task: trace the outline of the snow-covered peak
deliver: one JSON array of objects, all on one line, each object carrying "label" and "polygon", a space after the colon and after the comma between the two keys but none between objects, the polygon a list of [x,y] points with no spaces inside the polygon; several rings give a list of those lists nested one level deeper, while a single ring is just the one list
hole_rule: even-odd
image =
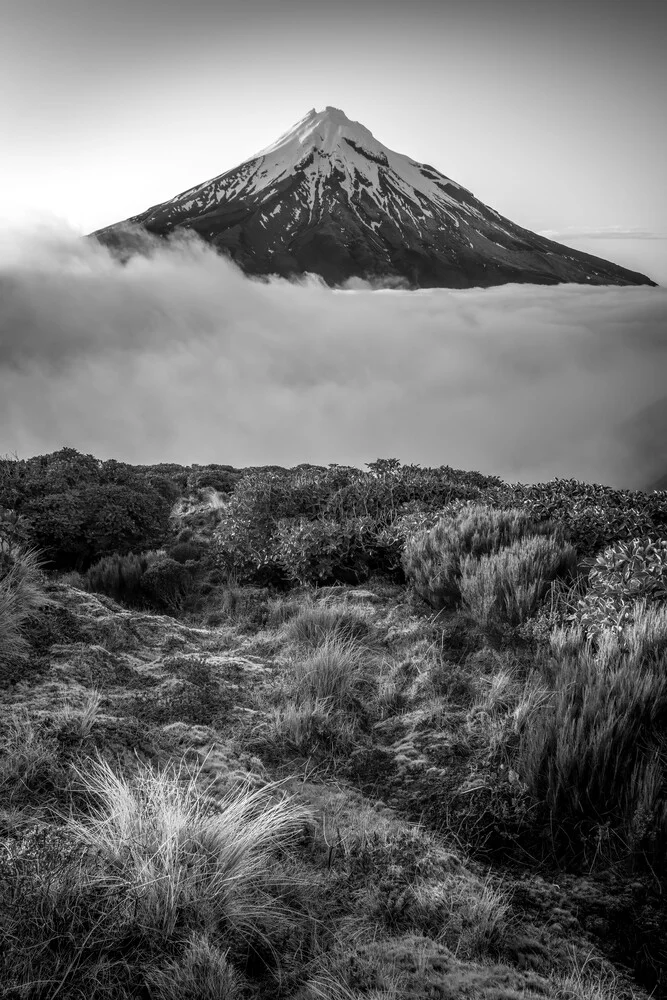
[{"label": "snow-covered peak", "polygon": [[325,154],[331,154],[344,138],[356,140],[380,147],[370,131],[358,122],[350,121],[342,110],[329,106],[319,113],[314,109],[274,142],[257,153],[255,158],[270,156],[277,153],[288,159],[292,159],[296,153],[297,160],[301,152],[305,153],[313,149]]}]

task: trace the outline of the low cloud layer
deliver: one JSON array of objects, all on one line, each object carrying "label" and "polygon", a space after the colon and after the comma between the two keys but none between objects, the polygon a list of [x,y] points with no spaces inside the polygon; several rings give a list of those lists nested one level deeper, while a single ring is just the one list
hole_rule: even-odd
[{"label": "low cloud layer", "polygon": [[357,465],[382,457],[482,471],[513,481],[542,481],[558,476],[631,488],[640,488],[667,471],[667,454],[656,454],[655,434],[644,439],[635,422],[630,437],[620,426],[662,396],[667,359],[667,290],[660,288],[541,287],[516,285],[463,291],[329,290],[316,277],[299,283],[249,281],[231,264],[197,242],[160,249],[122,264],[98,245],[63,227],[52,226],[21,233],[5,231],[0,241],[0,454],[35,455],[67,445],[87,453],[134,462],[228,463],[236,466],[335,462]]}]

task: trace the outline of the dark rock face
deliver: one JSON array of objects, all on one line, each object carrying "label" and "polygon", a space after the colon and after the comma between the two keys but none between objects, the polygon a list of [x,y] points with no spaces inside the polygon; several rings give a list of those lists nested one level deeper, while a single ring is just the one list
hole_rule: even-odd
[{"label": "dark rock face", "polygon": [[597,285],[653,285],[648,277],[564,246],[519,227],[479,201],[471,193],[427,164],[420,164],[381,145],[368,130],[331,107],[321,113],[313,111],[269,148],[236,168],[124,222],[91,234],[100,242],[122,252],[133,252],[138,229],[165,238],[180,230],[189,230],[232,259],[247,275],[278,275],[289,279],[309,272],[320,276],[333,287],[355,278],[403,283],[406,287],[487,287],[512,282],[542,284],[570,282]]}]

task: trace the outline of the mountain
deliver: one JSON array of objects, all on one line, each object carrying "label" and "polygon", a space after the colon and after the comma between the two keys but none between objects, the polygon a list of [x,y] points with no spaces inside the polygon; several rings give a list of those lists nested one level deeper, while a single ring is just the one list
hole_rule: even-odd
[{"label": "mountain", "polygon": [[227,254],[248,274],[293,277],[311,271],[335,287],[354,277],[416,287],[486,287],[511,282],[550,284],[566,282],[613,285],[655,284],[646,276],[561,245],[518,226],[478,200],[471,192],[433,167],[386,148],[362,124],[349,120],[341,110],[328,106],[321,113],[313,110],[280,138],[244,163],[132,218],[90,234],[102,243],[119,251],[133,252],[137,228],[165,238],[178,229],[192,230],[218,250]]}]

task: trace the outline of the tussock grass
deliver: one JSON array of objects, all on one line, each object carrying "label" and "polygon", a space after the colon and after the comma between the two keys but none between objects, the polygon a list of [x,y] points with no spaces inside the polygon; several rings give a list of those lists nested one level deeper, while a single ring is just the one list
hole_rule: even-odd
[{"label": "tussock grass", "polygon": [[206,933],[193,932],[178,959],[172,959],[157,967],[149,968],[146,978],[152,1000],[240,1000],[245,994],[243,978],[228,960],[229,949],[224,950],[214,944]]},{"label": "tussock grass", "polygon": [[25,708],[20,708],[12,716],[4,730],[0,735],[0,798],[5,804],[21,806],[31,794],[33,788],[43,785],[47,788],[51,786],[54,772],[54,749],[39,727],[34,724]]},{"label": "tussock grass", "polygon": [[99,708],[103,696],[99,690],[94,689],[89,692],[83,707],[78,709],[68,704],[61,709],[60,716],[62,720],[79,739],[86,739],[91,732],[99,713]]},{"label": "tussock grass", "polygon": [[137,920],[148,933],[159,938],[171,937],[182,922],[208,929],[223,925],[247,940],[256,938],[263,920],[284,915],[269,891],[281,881],[270,861],[277,849],[286,849],[310,819],[310,813],[286,797],[270,802],[271,786],[254,791],[249,784],[232,789],[214,805],[197,791],[197,770],[182,784],[182,766],[159,772],[141,764],[131,779],[117,773],[100,757],[75,771],[93,803],[85,822],[68,817],[68,830],[105,860],[115,892],[132,900]]},{"label": "tussock grass", "polygon": [[310,699],[330,705],[334,709],[347,710],[357,703],[359,685],[363,677],[363,667],[367,654],[354,639],[335,630],[328,633],[313,651],[307,656],[294,660],[290,667],[289,674],[292,690],[299,699]]},{"label": "tussock grass", "polygon": [[361,609],[324,604],[306,605],[297,615],[288,621],[284,629],[284,639],[299,646],[316,647],[331,639],[346,641],[367,639],[371,631],[368,616]]},{"label": "tussock grass", "polygon": [[659,844],[667,844],[667,810],[659,790],[667,769],[667,738],[663,727],[667,712],[667,658],[664,650],[666,610],[648,607],[623,634],[606,631],[597,647],[581,628],[561,629],[554,635],[550,655],[544,650],[536,673],[525,691],[521,709],[523,721],[516,769],[533,794],[546,803],[558,823],[614,821],[629,841],[636,841],[642,831],[652,831]]},{"label": "tussock grass", "polygon": [[42,561],[35,550],[22,550],[15,548],[5,571],[0,577],[0,678],[4,669],[24,658],[29,648],[29,644],[24,634],[25,625],[45,607],[55,602],[44,593],[41,583]]},{"label": "tussock grass", "polygon": [[305,696],[298,701],[290,701],[284,706],[273,707],[268,723],[269,738],[274,741],[283,739],[299,750],[308,747],[317,736],[330,729],[332,725],[332,713],[331,704],[328,700]]}]

